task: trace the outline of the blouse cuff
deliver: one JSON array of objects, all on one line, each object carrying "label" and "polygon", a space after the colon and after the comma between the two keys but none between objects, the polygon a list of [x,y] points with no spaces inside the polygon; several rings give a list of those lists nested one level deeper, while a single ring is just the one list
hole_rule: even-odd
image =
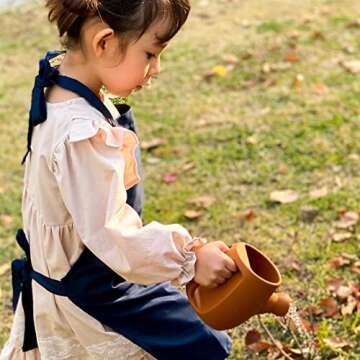
[{"label": "blouse cuff", "polygon": [[185,259],[182,270],[178,278],[171,283],[176,286],[181,286],[189,282],[194,278],[195,274],[195,265],[196,259],[195,250],[201,247],[207,243],[207,241],[205,238],[195,237],[186,245],[184,255]]}]

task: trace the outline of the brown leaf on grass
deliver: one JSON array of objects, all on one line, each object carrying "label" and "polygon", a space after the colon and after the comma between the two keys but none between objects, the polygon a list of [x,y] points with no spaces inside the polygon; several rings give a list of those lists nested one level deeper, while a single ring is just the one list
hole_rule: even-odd
[{"label": "brown leaf on grass", "polygon": [[250,209],[244,211],[242,211],[235,214],[234,216],[237,220],[244,221],[250,221],[254,220],[257,216],[257,215],[254,210]]},{"label": "brown leaf on grass", "polygon": [[315,333],[318,329],[319,327],[317,323],[316,322],[312,322],[306,319],[302,319],[302,324],[305,329],[308,333]]},{"label": "brown leaf on grass", "polygon": [[355,262],[352,266],[351,269],[351,270],[360,276],[360,261]]},{"label": "brown leaf on grass", "polygon": [[265,350],[267,350],[273,347],[273,346],[271,343],[263,341],[258,341],[260,342],[257,342],[247,346],[250,351],[257,353],[259,353]]},{"label": "brown leaf on grass", "polygon": [[192,210],[188,210],[184,212],[184,216],[188,219],[192,220],[196,220],[199,219],[202,215],[203,217],[203,212],[201,211]]},{"label": "brown leaf on grass", "polygon": [[352,348],[352,344],[350,342],[340,338],[341,337],[330,337],[324,339],[324,343],[328,346],[333,349],[337,349]]},{"label": "brown leaf on grass", "polygon": [[224,54],[222,58],[225,63],[227,64],[231,64],[235,65],[239,63],[239,58],[236,56],[232,54]]},{"label": "brown leaf on grass", "polygon": [[189,200],[188,202],[200,208],[207,209],[212,205],[215,203],[216,199],[215,197],[207,195],[203,195]]},{"label": "brown leaf on grass", "polygon": [[300,310],[299,309],[299,313],[303,318],[309,316],[316,317],[322,314],[322,310],[317,307],[318,306],[312,305],[310,305],[306,307]]},{"label": "brown leaf on grass", "polygon": [[325,84],[321,83],[318,83],[314,85],[314,90],[316,94],[321,95],[325,95],[329,93],[329,89]]},{"label": "brown leaf on grass", "polygon": [[299,218],[300,220],[304,222],[313,222],[319,213],[319,209],[315,207],[311,206],[304,206],[300,209]]},{"label": "brown leaf on grass", "polygon": [[174,172],[166,174],[163,177],[163,181],[167,184],[174,183],[177,179],[178,174]]},{"label": "brown leaf on grass", "polygon": [[357,302],[355,298],[351,296],[347,299],[347,303],[344,305],[342,305],[340,311],[343,316],[350,315],[353,313],[357,306]]},{"label": "brown leaf on grass", "polygon": [[246,143],[250,145],[256,145],[258,142],[258,140],[256,136],[255,135],[251,135],[253,136],[249,136],[246,140]]},{"label": "brown leaf on grass", "polygon": [[285,62],[279,62],[277,63],[271,64],[271,71],[278,72],[286,71],[287,70],[291,68],[291,63]]},{"label": "brown leaf on grass", "polygon": [[11,225],[13,222],[13,217],[9,215],[3,214],[4,215],[0,215],[0,221],[3,225],[8,226],[6,225]]},{"label": "brown leaf on grass", "polygon": [[337,289],[335,293],[337,297],[341,300],[346,300],[352,293],[352,288],[348,286],[344,286],[342,285]]},{"label": "brown leaf on grass", "polygon": [[284,190],[282,191],[275,191],[270,194],[270,200],[273,202],[277,202],[282,204],[291,203],[299,199],[299,194],[296,192],[292,190]]},{"label": "brown leaf on grass", "polygon": [[325,298],[321,299],[320,304],[321,309],[324,311],[324,316],[327,317],[334,317],[337,313],[338,315],[338,306],[336,300],[332,298],[328,297],[329,298]]},{"label": "brown leaf on grass", "polygon": [[346,240],[348,240],[353,236],[352,233],[348,232],[343,232],[341,233],[334,233],[332,236],[332,240],[335,242],[342,242]]},{"label": "brown leaf on grass", "polygon": [[330,292],[334,292],[342,285],[343,281],[343,279],[339,277],[335,278],[330,278],[326,280],[327,288]]},{"label": "brown leaf on grass", "polygon": [[311,38],[315,40],[319,40],[323,41],[326,40],[325,34],[321,31],[314,31],[311,36]]},{"label": "brown leaf on grass", "polygon": [[360,285],[358,285],[352,284],[352,293],[354,297],[358,300],[360,300]]},{"label": "brown leaf on grass", "polygon": [[347,71],[354,75],[356,75],[360,73],[360,60],[350,60],[346,61],[340,61],[340,65]]},{"label": "brown leaf on grass", "polygon": [[189,161],[185,162],[181,167],[181,169],[184,173],[185,172],[189,171],[195,168],[196,166],[195,162],[191,161]]},{"label": "brown leaf on grass", "polygon": [[355,19],[357,20],[354,20],[347,24],[347,27],[350,28],[360,28],[360,19]]},{"label": "brown leaf on grass", "polygon": [[166,142],[164,139],[158,138],[154,138],[154,139],[147,141],[143,141],[141,144],[141,149],[145,150],[150,151],[158,147],[166,144]]},{"label": "brown leaf on grass", "polygon": [[159,163],[160,161],[161,163],[161,159],[156,157],[147,157],[146,160],[147,163],[151,165],[154,165]]},{"label": "brown leaf on grass", "polygon": [[354,254],[350,254],[343,252],[345,253],[341,253],[341,255],[339,256],[341,256],[345,259],[352,261],[354,261],[358,260],[358,256],[357,256]]},{"label": "brown leaf on grass", "polygon": [[8,273],[9,272],[11,268],[10,264],[6,263],[0,266],[0,276],[2,276]]},{"label": "brown leaf on grass", "polygon": [[284,59],[285,61],[293,63],[301,61],[300,60],[300,55],[295,51],[291,51],[286,54]]},{"label": "brown leaf on grass", "polygon": [[286,258],[284,262],[284,265],[288,268],[295,271],[296,272],[300,272],[301,270],[301,266],[299,262],[295,260],[294,259],[292,256],[290,256]]},{"label": "brown leaf on grass", "polygon": [[266,74],[270,73],[272,69],[270,64],[268,63],[264,63],[262,67],[262,71],[265,75]]},{"label": "brown leaf on grass", "polygon": [[252,330],[248,331],[245,337],[245,345],[248,346],[252,344],[260,341],[261,339],[261,334],[256,330]]},{"label": "brown leaf on grass", "polygon": [[334,224],[339,228],[345,228],[353,226],[355,226],[359,220],[359,216],[358,212],[352,211],[345,211],[341,213],[339,209],[339,211],[342,219]]},{"label": "brown leaf on grass", "polygon": [[309,195],[311,197],[316,199],[317,198],[325,197],[328,193],[328,191],[327,187],[321,187],[323,188],[316,189],[311,191]]},{"label": "brown leaf on grass", "polygon": [[340,255],[341,256],[337,256],[329,260],[329,262],[328,262],[331,268],[335,269],[339,269],[348,265],[350,265],[350,260]]},{"label": "brown leaf on grass", "polygon": [[264,350],[270,349],[273,345],[267,342],[263,341],[261,341],[261,337],[260,333],[256,330],[252,330],[248,331],[245,337],[245,344],[249,350],[256,353],[260,352]]}]

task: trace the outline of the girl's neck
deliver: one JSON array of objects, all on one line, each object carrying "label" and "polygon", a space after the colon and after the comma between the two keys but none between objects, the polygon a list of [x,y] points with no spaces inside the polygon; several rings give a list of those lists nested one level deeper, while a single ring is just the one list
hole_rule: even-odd
[{"label": "girl's neck", "polygon": [[[89,88],[96,94],[100,93],[101,86],[101,82],[94,77],[94,72],[89,64],[84,58],[80,51],[67,51],[59,67],[59,71],[61,75],[67,76],[76,79]],[[52,102],[58,102],[65,101],[78,96],[78,95],[72,92],[62,88],[56,86],[49,89],[47,93],[47,101]]]}]

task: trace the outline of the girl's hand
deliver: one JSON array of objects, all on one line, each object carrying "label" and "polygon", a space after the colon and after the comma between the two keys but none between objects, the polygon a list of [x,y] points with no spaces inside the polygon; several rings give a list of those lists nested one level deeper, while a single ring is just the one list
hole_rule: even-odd
[{"label": "girl's hand", "polygon": [[200,285],[205,287],[214,288],[222,284],[233,275],[233,273],[237,271],[237,267],[235,263],[226,253],[229,249],[225,243],[221,241],[218,241],[209,243],[202,246],[195,250],[196,257],[197,259],[195,265],[195,274],[194,281]]}]

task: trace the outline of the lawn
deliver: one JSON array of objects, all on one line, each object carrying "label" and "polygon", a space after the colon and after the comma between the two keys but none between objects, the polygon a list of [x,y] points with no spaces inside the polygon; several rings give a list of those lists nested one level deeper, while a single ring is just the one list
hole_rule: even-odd
[{"label": "lawn", "polygon": [[[189,22],[162,56],[162,73],[152,87],[127,99],[134,109],[142,145],[146,187],[145,223],[155,220],[165,223],[182,223],[194,235],[231,244],[240,241],[249,242],[270,256],[283,273],[282,289],[291,295],[300,311],[304,325],[315,338],[317,359],[360,359],[360,236],[358,222],[360,211],[360,116],[359,112],[360,84],[360,3],[355,0],[218,0],[193,0],[193,10]],[[0,314],[0,348],[6,341],[11,324],[9,264],[12,258],[21,254],[14,241],[15,230],[21,226],[21,198],[23,169],[20,162],[26,146],[27,116],[33,79],[37,68],[37,59],[48,49],[58,48],[56,30],[47,23],[45,11],[37,5],[0,13]],[[281,359],[278,347],[290,358],[306,358],[298,349],[306,350],[305,336],[297,333],[293,326],[267,315],[262,317],[262,327],[256,317],[231,332],[234,342],[231,359]],[[274,191],[292,190],[279,198],[274,200]],[[266,330],[278,341],[275,347]]]}]

